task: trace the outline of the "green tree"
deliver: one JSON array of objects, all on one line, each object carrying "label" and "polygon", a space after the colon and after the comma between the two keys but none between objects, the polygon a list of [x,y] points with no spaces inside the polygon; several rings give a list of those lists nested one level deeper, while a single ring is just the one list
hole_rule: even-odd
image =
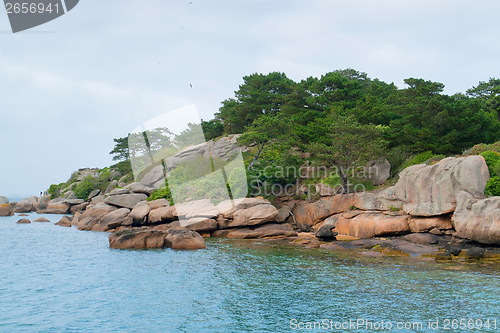
[{"label": "green tree", "polygon": [[175,141],[181,148],[186,147],[192,145],[196,145],[205,142],[205,137],[202,128],[201,124],[192,123],[188,123],[188,128],[184,130],[179,134],[175,136]]},{"label": "green tree", "polygon": [[282,114],[272,115],[267,114],[255,120],[251,126],[247,127],[247,131],[238,138],[238,143],[249,146],[256,144],[259,148],[255,156],[249,165],[247,170],[251,170],[253,166],[261,154],[265,146],[269,143],[273,141],[276,143],[282,141],[285,137],[289,135],[290,127],[289,119]]},{"label": "green tree", "polygon": [[228,99],[222,102],[222,105],[215,117],[223,122],[225,134],[232,134],[241,133],[258,118],[265,114],[274,115],[278,113],[281,107],[286,101],[286,97],[291,94],[296,83],[292,80],[286,77],[285,73],[273,72],[266,75],[256,73],[243,78],[244,82],[235,93],[235,98]]},{"label": "green tree", "polygon": [[222,122],[218,119],[213,119],[208,121],[204,121],[202,118],[201,123],[202,129],[204,134],[207,141],[215,139],[223,135],[224,127]]},{"label": "green tree", "polygon": [[128,135],[127,137],[112,139],[115,143],[113,150],[108,154],[113,155],[112,161],[124,161],[128,159],[129,159],[129,152]]},{"label": "green tree", "polygon": [[348,181],[349,171],[353,168],[366,165],[368,161],[378,158],[384,155],[387,142],[382,138],[382,132],[380,128],[372,124],[364,125],[359,123],[353,115],[344,116],[336,114],[333,114],[327,117],[319,119],[311,125],[319,135],[316,142],[310,143],[307,147],[308,151],[312,153],[314,157],[325,164],[335,166],[342,183],[342,189],[344,194],[349,192]]},{"label": "green tree", "polygon": [[500,79],[494,78],[490,78],[488,82],[482,81],[476,86],[466,91],[468,95],[479,100],[483,109],[487,112],[492,113],[496,115],[498,120],[500,120]]}]

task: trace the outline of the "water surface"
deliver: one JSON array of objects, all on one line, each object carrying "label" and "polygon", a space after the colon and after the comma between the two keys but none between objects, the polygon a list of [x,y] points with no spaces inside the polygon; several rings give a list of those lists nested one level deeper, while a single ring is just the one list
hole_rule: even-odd
[{"label": "water surface", "polygon": [[[401,332],[438,332],[428,328],[428,322],[438,320],[442,332],[444,319],[480,319],[500,322],[500,281],[499,266],[493,263],[438,263],[407,258],[370,258],[356,255],[352,252],[338,252],[290,247],[263,241],[240,241],[224,239],[207,239],[207,250],[194,251],[154,250],[135,251],[108,249],[107,233],[84,232],[47,223],[15,224],[20,217],[0,217],[0,332],[270,332],[321,331],[368,332],[373,330],[298,330],[291,323],[327,320],[338,323],[359,319],[375,322],[407,323],[424,322],[423,329],[395,330]],[[61,215],[43,215],[56,223]],[[490,327],[479,332],[498,331]],[[31,221],[40,216],[30,213]]]}]

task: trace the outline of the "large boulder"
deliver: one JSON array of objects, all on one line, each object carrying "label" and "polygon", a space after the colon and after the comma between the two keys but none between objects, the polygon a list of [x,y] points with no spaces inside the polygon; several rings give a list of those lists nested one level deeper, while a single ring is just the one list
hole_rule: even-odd
[{"label": "large boulder", "polygon": [[303,224],[310,227],[322,221],[326,218],[332,215],[348,211],[351,206],[353,206],[354,198],[354,194],[343,194],[329,197],[323,197],[319,200],[313,203],[309,203],[305,201],[299,201],[292,211],[297,224]]},{"label": "large boulder", "polygon": [[272,222],[276,220],[279,214],[278,210],[274,206],[270,204],[261,204],[253,207],[236,211],[233,215],[233,222],[229,223],[229,227],[235,227],[254,226],[259,224],[263,224],[268,222]]},{"label": "large boulder", "polygon": [[201,234],[206,233],[208,233],[217,229],[218,228],[218,224],[216,220],[208,218],[202,217],[198,217],[196,218],[192,218],[188,220],[180,221],[180,226],[183,227],[190,229],[197,232]]},{"label": "large boulder", "polygon": [[143,225],[147,221],[147,217],[150,211],[151,211],[151,207],[149,206],[147,201],[141,201],[135,205],[130,214],[130,216],[133,220],[134,224],[139,225]]},{"label": "large boulder", "polygon": [[448,230],[453,229],[453,225],[451,219],[449,215],[442,215],[444,216],[428,217],[414,217],[410,218],[409,222],[409,226],[412,233],[425,233],[430,231],[436,228],[440,230]]},{"label": "large boulder", "polygon": [[151,210],[163,207],[169,207],[170,205],[169,201],[165,199],[161,198],[163,199],[152,200],[154,201],[148,201],[147,203]]},{"label": "large boulder", "polygon": [[111,192],[113,190],[117,188],[118,184],[119,183],[115,180],[111,181],[108,185],[105,190],[105,194],[107,194]]},{"label": "large boulder", "polygon": [[134,228],[130,230],[125,230],[116,232],[109,235],[109,243],[111,248],[126,249],[162,248],[166,247],[174,249],[183,250],[205,249],[206,247],[204,239],[197,232],[184,228],[170,228],[166,230],[156,230],[142,227],[144,228]]},{"label": "large boulder", "polygon": [[14,215],[13,212],[13,204],[12,204],[8,203],[10,204],[0,204],[0,216],[10,216]]},{"label": "large boulder", "polygon": [[457,208],[453,216],[453,221],[457,232],[456,236],[485,244],[495,244],[500,245],[500,197],[495,197],[478,200],[471,194],[464,191],[460,191],[457,197]]},{"label": "large boulder", "polygon": [[105,215],[113,211],[117,210],[117,208],[103,203],[100,203],[90,209],[87,209],[83,214],[76,213],[73,219],[72,224],[77,227],[81,230],[91,230],[94,225],[99,222],[100,218]]},{"label": "large boulder", "polygon": [[99,189],[95,189],[89,194],[88,199],[88,200],[92,200],[93,198],[98,196],[101,192],[101,190]]},{"label": "large boulder", "polygon": [[324,225],[330,224],[335,226],[335,230],[340,234],[353,236],[359,238],[370,238],[378,236],[393,235],[406,234],[410,232],[410,228],[408,222],[411,216],[407,215],[393,215],[376,212],[351,211],[349,212],[338,214],[326,220]]},{"label": "large boulder", "polygon": [[244,228],[232,230],[227,234],[227,238],[248,239],[256,238],[277,237],[294,237],[298,235],[289,224],[267,224],[262,226],[258,226],[255,228]]},{"label": "large boulder", "polygon": [[144,194],[140,193],[132,193],[130,194],[123,194],[113,195],[108,197],[104,199],[104,203],[115,206],[125,208],[133,209],[136,204],[141,201],[145,201],[148,197]]},{"label": "large boulder", "polygon": [[163,165],[159,165],[155,167],[149,172],[141,179],[140,183],[148,187],[156,188],[160,188],[164,183],[165,176],[164,169]]},{"label": "large boulder", "polygon": [[109,244],[110,248],[121,249],[135,249],[158,248],[165,248],[165,239],[168,234],[167,232],[154,230],[147,228],[139,229],[125,230],[112,233],[109,236]]},{"label": "large boulder", "polygon": [[97,223],[92,226],[91,231],[106,231],[110,230],[115,229],[122,225],[129,226],[133,224],[133,219],[129,216],[130,210],[126,208],[120,208],[105,215],[101,217]]},{"label": "large boulder", "polygon": [[433,216],[446,214],[455,211],[457,205],[457,201],[456,197],[460,191],[469,192],[473,198],[480,199],[484,198],[484,191],[486,183],[490,177],[488,168],[483,157],[476,155],[472,156],[456,158],[452,157],[446,158],[433,165],[420,164],[409,167],[401,172],[399,181],[395,186],[396,195],[403,203],[403,209],[409,214],[415,216]]},{"label": "large boulder", "polygon": [[205,249],[206,245],[204,240],[202,236],[198,233],[192,230],[185,228],[171,228],[167,230],[168,234],[165,239],[165,246],[174,249],[182,250],[186,250]]},{"label": "large boulder", "polygon": [[393,210],[398,210],[403,208],[403,202],[396,197],[395,191],[395,187],[389,187],[381,191],[375,192],[365,192],[355,193],[353,196],[353,206],[359,209],[364,210],[378,210],[382,211]]},{"label": "large boulder", "polygon": [[16,204],[13,210],[14,213],[26,213],[31,212],[31,211],[33,208],[33,204],[31,200],[29,199],[24,199],[17,203]]},{"label": "large boulder", "polygon": [[135,193],[145,193],[143,194],[151,195],[154,191],[155,189],[151,187],[145,185],[139,182],[135,182],[127,186],[126,188]]},{"label": "large boulder", "polygon": [[266,204],[270,204],[270,201],[260,198],[241,198],[243,199],[228,200],[222,201],[214,208],[218,211],[217,215],[221,214],[225,218],[232,219],[235,211],[250,208],[257,205]]},{"label": "large boulder", "polygon": [[70,208],[70,212],[71,214],[75,214],[77,212],[84,212],[89,205],[88,201],[83,203],[75,205],[72,205]]},{"label": "large boulder", "polygon": [[117,188],[110,191],[108,195],[111,196],[117,195],[128,194],[131,192],[129,189],[119,188]]},{"label": "large boulder", "polygon": [[71,206],[66,203],[62,202],[51,202],[49,203],[39,203],[37,207],[36,212],[39,214],[67,214]]},{"label": "large boulder", "polygon": [[367,179],[371,180],[374,185],[380,185],[384,183],[389,179],[390,175],[391,166],[387,159],[383,158],[382,159],[370,161],[364,169],[365,174]]},{"label": "large boulder", "polygon": [[176,211],[175,206],[165,206],[167,207],[163,207],[151,210],[148,215],[147,222],[149,224],[159,224],[171,222],[176,219],[177,215]]},{"label": "large boulder", "polygon": [[72,218],[69,216],[64,216],[54,225],[58,225],[64,227],[70,227],[73,225],[71,224]]},{"label": "large boulder", "polygon": [[179,165],[179,164],[202,159],[209,161],[210,157],[217,159],[221,159],[225,161],[229,161],[235,155],[247,149],[246,147],[240,147],[237,142],[239,135],[228,135],[230,136],[220,138],[216,141],[211,140],[207,142],[202,143],[186,148],[172,156],[165,158],[165,167],[168,171],[173,169]]},{"label": "large boulder", "polygon": [[199,200],[195,200],[177,204],[175,206],[177,212],[177,216],[181,219],[188,219],[196,217],[212,217],[216,216],[220,213],[216,208],[211,202],[210,200],[206,199]]}]

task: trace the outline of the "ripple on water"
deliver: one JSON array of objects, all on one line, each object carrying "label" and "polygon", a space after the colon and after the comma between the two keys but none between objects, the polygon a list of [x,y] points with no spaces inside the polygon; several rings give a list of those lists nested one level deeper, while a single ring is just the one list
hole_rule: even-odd
[{"label": "ripple on water", "polygon": [[[496,296],[500,285],[497,265],[461,264],[465,269],[447,270],[457,264],[440,264],[403,258],[377,258],[357,257],[350,253],[340,253],[283,246],[271,243],[218,239],[207,239],[207,251],[175,251],[171,250],[129,251],[108,249],[107,233],[82,232],[72,228],[62,228],[49,223],[15,224],[19,217],[0,218],[0,331],[12,332],[290,332],[290,319],[306,321],[325,319],[340,321],[361,318],[374,320],[409,321],[443,318],[495,318],[500,312],[500,303]],[[61,216],[45,216],[54,222]]]}]

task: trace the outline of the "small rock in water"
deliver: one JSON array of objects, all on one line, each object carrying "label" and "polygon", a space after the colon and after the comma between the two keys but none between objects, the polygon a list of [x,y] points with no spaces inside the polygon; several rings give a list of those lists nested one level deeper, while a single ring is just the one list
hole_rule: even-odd
[{"label": "small rock in water", "polygon": [[446,252],[440,252],[436,253],[435,257],[436,261],[451,261],[452,259],[451,253],[448,251],[444,251]]},{"label": "small rock in water", "polygon": [[330,240],[334,240],[338,233],[331,230],[335,228],[335,226],[334,225],[328,224],[323,226],[315,233],[315,237],[321,240],[325,240],[326,241]]},{"label": "small rock in water", "polygon": [[454,244],[449,244],[451,245],[446,246],[446,250],[450,252],[453,256],[457,256],[461,253],[462,249],[463,248],[458,245]]},{"label": "small rock in water", "polygon": [[484,255],[485,251],[485,249],[480,247],[474,247],[472,248],[467,250],[466,253],[466,258],[472,260],[477,260],[481,259]]},{"label": "small rock in water", "polygon": [[50,222],[49,220],[43,217],[41,217],[37,219],[32,222]]},{"label": "small rock in water", "polygon": [[28,224],[32,222],[28,219],[21,219],[15,223],[20,224]]},{"label": "small rock in water", "polygon": [[23,217],[30,216],[28,214],[22,213],[17,215]]}]

